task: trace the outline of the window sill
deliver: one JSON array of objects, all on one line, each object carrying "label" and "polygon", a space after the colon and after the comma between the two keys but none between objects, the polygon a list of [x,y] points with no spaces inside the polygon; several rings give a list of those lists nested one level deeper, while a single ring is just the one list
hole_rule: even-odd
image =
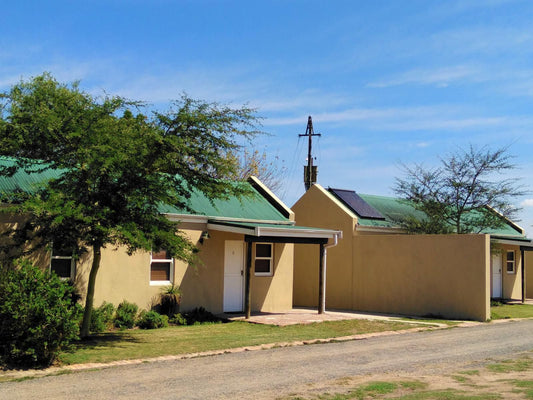
[{"label": "window sill", "polygon": [[170,281],[150,281],[149,285],[152,286],[161,286],[170,285],[173,283]]},{"label": "window sill", "polygon": [[254,273],[254,276],[261,277],[271,277],[274,275],[271,273]]}]

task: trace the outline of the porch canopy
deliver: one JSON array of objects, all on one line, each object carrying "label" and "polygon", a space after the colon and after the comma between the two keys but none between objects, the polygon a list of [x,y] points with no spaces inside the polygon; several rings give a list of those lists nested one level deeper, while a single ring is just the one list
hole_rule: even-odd
[{"label": "porch canopy", "polygon": [[[308,244],[317,244],[320,246],[319,261],[319,288],[318,313],[321,314],[325,312],[325,286],[327,248],[335,246],[340,238],[342,238],[342,231],[336,230],[318,228],[297,226],[290,223],[264,223],[209,220],[207,226],[208,230],[213,230],[243,234],[247,245],[245,284],[245,315],[247,319],[251,316],[251,296],[250,279],[252,259],[252,248],[251,243],[258,242],[281,243]],[[332,242],[328,244],[331,239]]]},{"label": "porch canopy", "polygon": [[495,243],[513,245],[520,247],[522,264],[521,273],[521,287],[522,303],[524,303],[526,298],[525,281],[526,277],[525,272],[526,267],[524,253],[527,251],[533,251],[533,240],[522,237],[499,236],[495,235],[491,235],[491,242]]}]

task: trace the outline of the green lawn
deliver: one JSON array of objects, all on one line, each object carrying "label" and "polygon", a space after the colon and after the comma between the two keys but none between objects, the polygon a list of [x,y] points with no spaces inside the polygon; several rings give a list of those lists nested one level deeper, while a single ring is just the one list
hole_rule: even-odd
[{"label": "green lawn", "polygon": [[190,326],[176,326],[153,330],[133,330],[113,332],[95,335],[87,340],[75,343],[69,351],[62,352],[59,358],[60,363],[67,364],[101,362],[108,362],[117,360],[147,358],[168,355],[175,355],[264,344],[347,336],[357,334],[407,329],[415,326],[409,323],[365,320],[343,320],[301,325],[295,325],[283,327],[236,322],[198,325]]},{"label": "green lawn", "polygon": [[491,319],[495,320],[498,319],[521,318],[533,318],[533,305],[523,304],[510,304],[496,303],[492,303],[491,308]]}]

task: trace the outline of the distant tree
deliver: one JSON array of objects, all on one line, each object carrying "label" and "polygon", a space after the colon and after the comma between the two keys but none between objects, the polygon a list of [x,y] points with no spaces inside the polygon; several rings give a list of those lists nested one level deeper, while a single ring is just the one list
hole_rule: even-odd
[{"label": "distant tree", "polygon": [[525,194],[515,178],[505,178],[501,175],[516,167],[510,162],[511,156],[507,154],[507,148],[500,148],[493,151],[484,147],[480,149],[471,146],[466,150],[460,150],[441,160],[441,167],[427,169],[418,164],[413,167],[403,166],[405,177],[396,179],[394,190],[397,195],[407,201],[421,212],[408,217],[402,224],[408,231],[422,233],[479,233],[485,230],[499,228],[505,224],[504,217],[513,218],[518,210],[512,203],[514,197]]},{"label": "distant tree", "polygon": [[131,254],[139,249],[166,249],[176,258],[191,262],[195,248],[174,222],[169,221],[159,210],[161,203],[186,208],[192,190],[200,190],[210,199],[247,195],[247,188],[217,178],[235,173],[236,166],[224,155],[238,150],[241,137],[249,138],[257,133],[254,110],[247,108],[231,108],[192,99],[186,96],[173,103],[169,111],[143,114],[143,104],[127,101],[119,96],[96,98],[80,89],[78,84],[60,84],[48,73],[21,82],[2,95],[3,103],[0,107],[0,155],[15,157],[13,165],[0,171],[2,175],[9,176],[21,169],[30,174],[51,170],[58,172],[57,178],[44,182],[37,191],[20,195],[16,203],[0,211],[26,215],[28,221],[11,234],[12,239],[30,251],[47,245],[53,241],[75,248],[78,254],[91,250],[93,259],[88,282],[81,336],[88,336],[93,304],[95,282],[100,263],[102,248],[123,245]]},{"label": "distant tree", "polygon": [[270,159],[265,151],[261,152],[255,149],[244,148],[238,152],[233,152],[228,154],[229,160],[237,165],[235,172],[226,178],[239,181],[243,181],[251,176],[255,176],[261,180],[271,191],[276,192],[282,189],[284,183],[283,179],[286,171],[282,161],[276,156]]}]

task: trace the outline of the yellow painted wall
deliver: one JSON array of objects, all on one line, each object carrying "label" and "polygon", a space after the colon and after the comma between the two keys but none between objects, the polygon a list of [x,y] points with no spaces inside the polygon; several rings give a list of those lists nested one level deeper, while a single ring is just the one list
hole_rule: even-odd
[{"label": "yellow painted wall", "polygon": [[461,319],[487,320],[490,316],[489,300],[490,282],[490,241],[487,235],[358,235],[353,238],[354,243],[353,266],[355,278],[352,292],[354,309],[368,311],[418,315],[430,315]]},{"label": "yellow painted wall", "polygon": [[528,251],[526,252],[525,253],[525,276],[526,294],[526,298],[533,299],[533,251]]},{"label": "yellow painted wall", "polygon": [[[185,311],[201,306],[214,313],[223,312],[224,266],[225,241],[230,240],[244,241],[244,235],[218,231],[209,231],[210,238],[199,244],[200,235],[207,229],[206,224],[183,223],[179,227],[199,249],[198,260],[193,266],[180,261],[174,261],[173,282],[180,286],[182,291],[181,310]],[[94,305],[99,306],[104,300],[117,305],[124,300],[135,303],[142,309],[148,309],[159,301],[159,294],[166,284],[160,285],[150,284],[150,253],[143,251],[139,251],[130,256],[123,247],[116,248],[110,247],[102,250],[101,266],[98,272],[95,287]],[[294,244],[274,244],[274,274],[270,277],[251,276],[251,299],[252,311],[284,311],[292,308],[292,291]],[[76,276],[75,283],[83,299],[85,299],[87,283],[93,255],[89,253],[82,256],[76,263]],[[50,255],[43,250],[30,257],[35,264],[48,269],[50,264]],[[5,216],[0,222],[1,227],[18,222]],[[245,243],[243,258],[243,267],[245,261],[246,247]]]},{"label": "yellow painted wall", "polygon": [[[181,310],[188,310],[201,306],[214,313],[223,313],[224,253],[226,240],[244,240],[243,235],[218,231],[209,231],[210,238],[202,244],[197,243],[203,229],[193,229],[192,225],[182,226],[182,230],[200,249],[198,262],[193,266],[176,260],[174,267],[174,282],[182,288]],[[124,249],[106,250],[102,253],[102,266],[98,273],[95,292],[95,306],[105,300],[116,305],[124,299],[138,304],[140,308],[149,309],[151,305],[157,303],[159,294],[163,285],[150,285],[149,276],[150,254],[142,251],[128,257]],[[293,244],[275,244],[274,249],[274,273],[272,277],[254,276],[252,267],[251,286],[251,299],[252,311],[284,311],[292,308]],[[77,278],[82,287],[86,286],[86,279],[91,264],[88,258],[81,268]],[[244,245],[243,264],[246,251],[246,244]]]},{"label": "yellow painted wall", "polygon": [[[327,274],[326,279],[327,307],[341,309],[352,309],[352,298],[348,294],[352,288],[353,274],[352,269],[346,267],[352,256],[352,243],[351,239],[356,223],[356,219],[351,212],[329,194],[319,185],[313,185],[292,208],[295,214],[297,225],[342,230],[344,236],[335,247],[328,249],[326,263]],[[319,245],[308,245],[296,244],[295,248],[294,279],[294,304],[298,306],[318,306],[319,259],[320,255]]]},{"label": "yellow painted wall", "polygon": [[[493,254],[498,255],[502,260],[502,298],[507,299],[522,300],[522,264],[520,247],[516,246],[499,244],[493,244]],[[507,272],[506,258],[508,250],[514,250],[515,254],[515,272],[511,273]]]},{"label": "yellow painted wall", "polygon": [[[357,232],[356,227],[357,217],[348,210],[319,185],[314,185],[293,207],[297,224],[343,230],[343,238],[336,247],[330,248],[327,253],[326,303],[327,309],[343,309],[415,315],[438,315],[454,318],[485,320],[490,317],[490,241],[487,235],[412,235]],[[316,306],[318,301],[318,245],[295,245],[294,306]]]},{"label": "yellow painted wall", "polygon": [[255,276],[252,264],[251,280],[250,284],[251,290],[251,302],[252,310],[260,310],[265,312],[282,311],[286,311],[292,309],[293,260],[294,256],[294,244],[274,244],[274,272],[272,276]]}]

